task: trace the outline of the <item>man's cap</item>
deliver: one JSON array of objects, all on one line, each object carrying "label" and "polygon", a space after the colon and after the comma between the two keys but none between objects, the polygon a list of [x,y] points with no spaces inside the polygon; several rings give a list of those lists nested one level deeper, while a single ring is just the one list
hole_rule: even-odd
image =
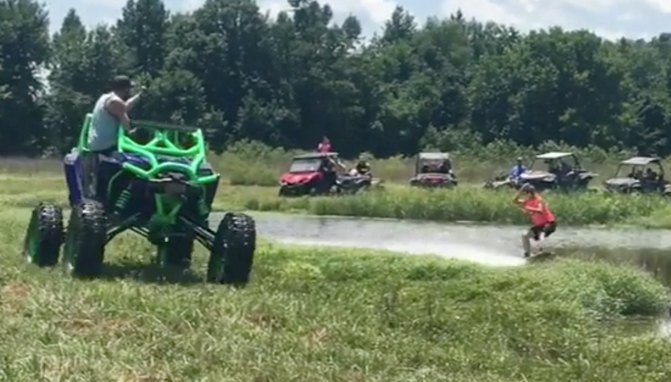
[{"label": "man's cap", "polygon": [[524,159],[521,157],[517,157],[517,161],[521,161]]},{"label": "man's cap", "polygon": [[122,75],[118,75],[113,78],[112,81],[111,85],[112,89],[128,89],[133,87],[133,83],[128,76]]}]

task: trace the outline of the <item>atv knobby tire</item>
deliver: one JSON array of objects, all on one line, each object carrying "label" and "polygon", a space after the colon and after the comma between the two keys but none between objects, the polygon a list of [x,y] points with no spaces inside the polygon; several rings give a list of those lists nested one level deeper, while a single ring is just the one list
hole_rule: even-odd
[{"label": "atv knobby tire", "polygon": [[29,263],[35,264],[41,267],[52,266],[57,264],[64,235],[62,209],[49,203],[41,202],[33,210],[27,231],[25,236],[23,248],[23,254]]},{"label": "atv knobby tire", "polygon": [[84,200],[72,210],[66,234],[64,249],[63,264],[67,273],[76,277],[94,277],[100,274],[102,270],[107,233],[107,219],[103,205],[95,200]]},{"label": "atv knobby tire", "polygon": [[223,217],[216,231],[207,269],[207,282],[238,285],[243,285],[248,283],[252,269],[256,240],[255,222],[252,218],[244,214],[226,213]]}]

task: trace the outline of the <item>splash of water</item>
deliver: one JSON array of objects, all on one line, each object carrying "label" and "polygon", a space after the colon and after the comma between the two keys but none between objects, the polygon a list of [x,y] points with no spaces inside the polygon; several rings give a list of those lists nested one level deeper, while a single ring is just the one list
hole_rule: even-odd
[{"label": "splash of water", "polygon": [[456,244],[444,245],[430,242],[412,241],[397,242],[393,241],[374,243],[358,242],[354,243],[350,242],[333,240],[314,240],[299,238],[284,238],[275,238],[282,243],[298,245],[316,246],[342,247],[384,250],[411,255],[432,255],[446,258],[450,258],[469,261],[492,266],[519,266],[527,263],[522,257],[477,246]]}]

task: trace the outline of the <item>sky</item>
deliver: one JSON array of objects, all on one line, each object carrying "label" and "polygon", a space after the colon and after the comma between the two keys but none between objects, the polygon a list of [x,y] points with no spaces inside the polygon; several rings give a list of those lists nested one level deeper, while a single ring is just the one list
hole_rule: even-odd
[{"label": "sky", "polygon": [[[333,10],[335,21],[340,22],[350,14],[358,17],[361,22],[364,34],[369,37],[379,32],[396,5],[401,5],[423,23],[427,17],[446,17],[460,9],[466,18],[474,18],[480,21],[494,21],[517,27],[524,32],[534,29],[545,28],[558,25],[566,29],[589,29],[605,38],[616,39],[621,37],[636,38],[649,38],[666,31],[671,32],[671,0],[329,0],[323,1],[330,5]],[[86,25],[91,26],[101,23],[113,23],[121,14],[121,9],[127,0],[44,0],[50,16],[52,32],[57,30],[69,8],[74,7]],[[193,10],[202,4],[204,0],[163,0],[172,12]],[[286,0],[256,0],[261,9],[275,15],[278,11],[289,8]]]}]

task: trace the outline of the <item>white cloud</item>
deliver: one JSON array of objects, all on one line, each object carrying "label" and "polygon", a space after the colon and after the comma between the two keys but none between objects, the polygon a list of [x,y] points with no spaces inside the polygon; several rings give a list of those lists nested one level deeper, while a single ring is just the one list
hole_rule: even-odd
[{"label": "white cloud", "polygon": [[657,13],[662,12],[671,13],[671,0],[642,0],[648,4],[643,6],[639,1],[633,0],[443,0],[442,7],[442,16],[446,16],[461,9],[467,19],[474,18],[481,21],[492,21],[513,26],[525,32],[534,29],[547,28],[553,26],[560,26],[565,29],[587,29],[607,39],[617,39],[625,35],[633,38],[648,37],[655,33],[646,30],[649,26],[635,21],[641,19],[649,19],[654,12],[651,8],[655,9]]},{"label": "white cloud", "polygon": [[104,7],[110,10],[112,9],[121,11],[120,10],[126,5],[127,0],[84,0],[84,3],[87,4]]},{"label": "white cloud", "polygon": [[667,14],[671,13],[671,0],[643,0],[647,3],[654,8],[662,12]]},{"label": "white cloud", "polygon": [[328,3],[336,14],[345,15],[352,14],[365,16],[378,25],[382,25],[389,18],[397,4],[395,1],[387,0],[333,0]]},{"label": "white cloud", "polygon": [[[442,6],[442,13],[445,16],[455,13],[459,8],[468,19],[473,18],[484,21],[495,21],[498,23],[517,25],[525,22],[515,15],[514,9],[497,3],[492,0],[446,0]],[[527,6],[532,6],[532,1],[525,1]]]},{"label": "white cloud", "polygon": [[553,3],[557,3],[560,5],[564,3],[580,9],[592,12],[602,12],[607,10],[611,8],[621,1],[619,0],[554,0]]},{"label": "white cloud", "polygon": [[[361,23],[364,34],[369,36],[380,28],[390,16],[395,6],[399,4],[416,17],[419,24],[423,23],[426,18],[432,16],[444,17],[461,9],[467,18],[475,18],[481,21],[492,21],[513,26],[524,32],[535,29],[558,25],[566,29],[590,29],[603,36],[611,38],[619,34],[634,38],[648,37],[668,30],[668,18],[671,13],[671,0],[318,0],[320,4],[329,4],[334,12],[334,22],[340,23],[349,15],[355,15]],[[108,18],[118,18],[127,0],[78,0],[77,9],[86,25],[92,26]],[[49,12],[52,17],[51,30],[57,29],[69,6],[65,0],[45,0]],[[287,0],[256,0],[262,12],[267,12],[274,18],[280,11],[290,9]],[[205,0],[164,0],[168,9],[175,11],[192,11],[201,6]]]},{"label": "white cloud", "polygon": [[[392,0],[335,0],[325,1],[321,0],[319,4],[328,4],[331,8],[334,14],[334,19],[339,22],[349,15],[353,15],[370,20],[376,26],[382,25],[391,15],[397,3]],[[289,10],[290,6],[286,0],[256,0],[261,12],[269,12],[270,16],[274,18],[279,12]],[[182,3],[181,9],[185,11],[191,11],[196,9],[203,4],[203,0],[187,0]],[[123,0],[87,0],[90,1],[97,1],[114,2]]]},{"label": "white cloud", "polygon": [[286,10],[290,8],[286,0],[262,0],[257,3],[262,12],[269,12],[271,18],[275,18],[281,11]]}]

